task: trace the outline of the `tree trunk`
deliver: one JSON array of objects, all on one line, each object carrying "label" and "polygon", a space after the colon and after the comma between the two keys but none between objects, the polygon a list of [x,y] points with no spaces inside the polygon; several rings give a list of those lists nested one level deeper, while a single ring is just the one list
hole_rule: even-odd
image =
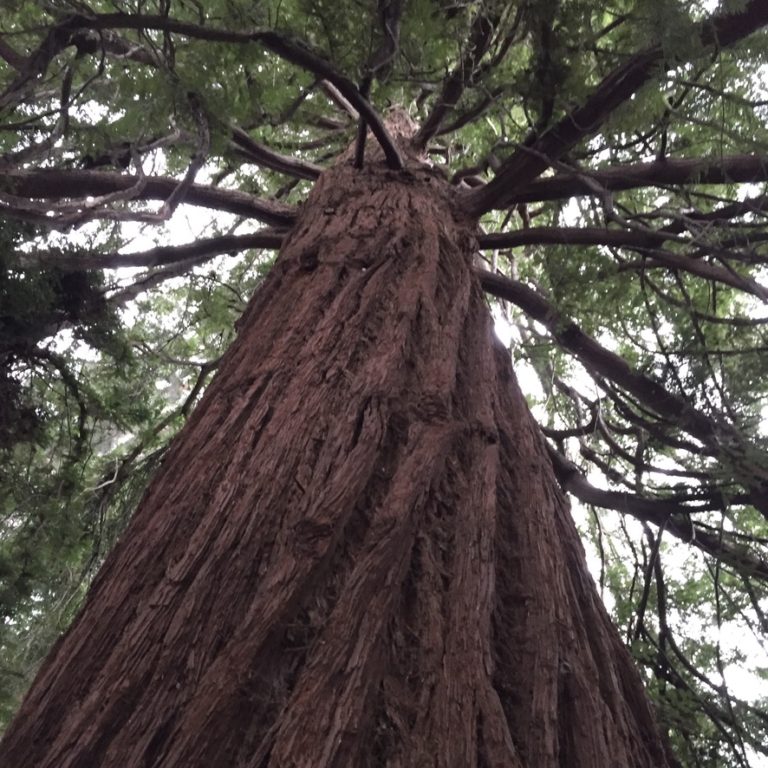
[{"label": "tree trunk", "polygon": [[77,621],[48,657],[0,749],[2,768],[126,768],[396,766],[527,768],[584,767],[661,768],[673,764],[664,749],[639,677],[597,597],[565,500],[557,487],[544,446],[514,379],[508,355],[495,339],[482,293],[471,273],[475,223],[464,216],[450,186],[425,166],[397,174],[375,164],[360,172],[343,163],[320,178],[274,268],[241,320],[240,332],[200,405],[175,443],[126,532],[94,584]]}]

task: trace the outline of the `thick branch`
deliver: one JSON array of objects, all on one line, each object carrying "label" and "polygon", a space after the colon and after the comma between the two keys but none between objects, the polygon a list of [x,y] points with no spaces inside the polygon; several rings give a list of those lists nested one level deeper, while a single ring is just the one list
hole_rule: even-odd
[{"label": "thick branch", "polygon": [[251,248],[270,249],[279,249],[285,236],[283,232],[268,229],[245,235],[223,235],[178,246],[165,246],[134,253],[90,253],[80,254],[49,252],[20,253],[19,265],[21,268],[54,267],[63,270],[104,269],[113,269],[127,267],[154,267],[208,257],[210,258],[225,253],[237,253]]},{"label": "thick branch", "polygon": [[481,234],[478,238],[478,247],[483,250],[491,250],[520,247],[526,245],[603,245],[613,247],[632,247],[641,248],[657,246],[669,239],[676,237],[676,233],[666,233],[662,230],[656,233],[647,233],[631,230],[598,228],[594,227],[532,227],[515,231]]},{"label": "thick branch", "polygon": [[[661,70],[665,71],[678,63],[664,58],[662,45],[657,45],[632,57],[623,65],[606,77],[582,106],[574,110],[540,136],[531,136],[504,164],[494,180],[484,187],[473,190],[466,195],[466,206],[473,213],[478,215],[495,208],[507,208],[513,201],[516,194],[549,167],[549,160],[556,160],[583,139],[596,132],[615,109],[626,101]],[[713,18],[700,24],[696,34],[704,47],[718,46],[722,48],[737,42],[768,23],[768,3],[763,0],[750,0],[742,12]]]},{"label": "thick branch", "polygon": [[745,547],[735,545],[720,535],[713,535],[694,523],[689,516],[694,513],[717,507],[707,506],[691,507],[675,501],[663,499],[650,499],[624,492],[602,490],[589,483],[577,467],[549,445],[547,446],[555,473],[563,489],[572,494],[583,503],[620,512],[665,528],[676,537],[695,546],[734,568],[739,573],[768,580],[768,563],[756,557]]},{"label": "thick branch", "polygon": [[324,171],[322,167],[313,163],[277,153],[252,139],[244,130],[236,127],[232,131],[232,142],[247,158],[256,164],[294,177],[311,180],[316,179]]},{"label": "thick branch", "polygon": [[166,16],[115,13],[110,14],[76,15],[68,18],[61,27],[67,30],[86,29],[103,30],[114,29],[155,30],[178,34],[191,38],[219,42],[239,44],[258,43],[287,61],[309,71],[333,84],[367,123],[382,147],[388,167],[398,170],[403,169],[403,163],[399,150],[387,131],[382,120],[367,100],[363,97],[353,81],[335,70],[330,63],[304,45],[272,30],[258,30],[250,32],[238,32],[211,28],[172,19]]},{"label": "thick branch", "polygon": [[607,191],[619,191],[650,186],[667,186],[683,184],[709,184],[754,183],[768,180],[768,156],[734,155],[718,158],[669,159],[661,161],[609,168],[601,171],[558,174],[552,177],[536,180],[524,188],[505,196],[505,204],[554,200],[561,200],[576,196],[594,194],[594,185],[589,183],[587,178]]},{"label": "thick branch", "polygon": [[[137,188],[134,200],[167,200],[179,185],[179,180],[167,177],[146,177],[144,185],[138,188],[139,177],[122,173],[81,170],[24,170],[0,167],[2,174],[1,188],[13,195],[48,200],[57,200],[107,194]],[[295,208],[275,202],[262,200],[242,192],[192,184],[186,192],[185,203],[248,217],[276,226],[288,226],[294,221]]]},{"label": "thick branch", "polygon": [[476,270],[482,288],[487,292],[514,303],[530,316],[544,325],[562,348],[574,355],[588,370],[613,382],[631,394],[652,412],[665,418],[712,449],[729,465],[738,468],[738,479],[749,488],[749,501],[768,518],[768,495],[765,467],[745,455],[740,436],[732,426],[723,421],[712,419],[649,377],[635,370],[620,356],[606,349],[583,331],[571,320],[562,316],[543,296],[519,282],[482,270]]}]

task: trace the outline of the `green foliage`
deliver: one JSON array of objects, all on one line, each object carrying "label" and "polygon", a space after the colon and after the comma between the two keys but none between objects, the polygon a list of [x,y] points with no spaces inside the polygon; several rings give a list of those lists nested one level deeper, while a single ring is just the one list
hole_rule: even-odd
[{"label": "green foliage", "polygon": [[[12,714],[41,657],[73,616],[92,577],[118,536],[138,500],[169,439],[180,426],[201,390],[194,389],[193,400],[186,401],[189,392],[205,382],[212,369],[205,363],[217,359],[232,340],[234,323],[265,266],[252,258],[198,274],[176,287],[168,286],[137,304],[138,316],[115,327],[113,318],[96,321],[96,332],[72,317],[68,343],[61,336],[41,338],[24,359],[14,355],[7,375],[35,419],[35,434],[10,433],[1,451],[0,486],[3,490],[0,522],[0,723]],[[29,306],[42,306],[43,289],[35,301],[24,302],[19,316],[27,319]],[[50,288],[50,280],[35,279],[35,284]],[[66,343],[70,346],[60,352],[51,351]]]},{"label": "green foliage", "polygon": [[[381,26],[378,4],[321,0],[93,0],[4,0],[0,28],[0,162],[19,172],[55,168],[72,175],[87,171],[182,178],[201,159],[194,183],[289,204],[301,204],[312,185],[247,157],[232,143],[232,127],[291,159],[327,165],[355,139],[357,123],[334,99],[322,78],[253,42],[229,42],[151,29],[82,29],[35,71],[12,61],[37,51],[42,61],[47,33],[75,13],[157,14],[214,31],[275,30],[309,48],[356,84],[392,35],[397,49],[371,87],[371,102],[382,113],[399,103],[420,123],[432,113],[445,85],[457,72],[463,84],[429,149],[429,159],[449,177],[466,168],[487,182],[501,163],[584,104],[606,76],[647,46],[663,51],[650,84],[620,101],[546,172],[595,180],[605,168],[698,158],[716,161],[731,155],[766,156],[768,36],[760,32],[730,47],[703,49],[694,24],[709,12],[696,0],[519,0],[414,0],[404,3],[397,34]],[[765,680],[768,664],[760,647],[768,630],[768,587],[754,564],[768,561],[768,525],[746,489],[767,486],[765,416],[768,374],[765,298],[758,288],[766,282],[765,174],[755,173],[754,184],[649,183],[527,203],[483,216],[485,231],[563,230],[577,227],[637,234],[673,228],[673,238],[650,247],[531,242],[487,257],[497,271],[538,291],[561,317],[555,332],[508,303],[496,310],[509,321],[513,356],[550,443],[576,463],[593,483],[646,501],[679,500],[682,510],[651,521],[625,509],[577,511],[601,587],[618,627],[637,658],[676,751],[686,766],[745,766],[766,751],[765,700],[727,682],[737,672]],[[73,617],[91,579],[140,498],[170,438],[183,423],[234,335],[234,323],[273,261],[261,251],[233,254],[216,249],[199,257],[120,269],[121,255],[254,231],[254,222],[221,210],[181,205],[166,227],[156,195],[74,189],[44,204],[38,195],[15,195],[11,182],[1,179],[0,201],[0,725],[8,719],[48,647]],[[715,453],[564,349],[558,335],[571,321],[628,364],[732,431],[727,447]],[[473,69],[471,35],[486,18],[494,32]],[[739,215],[717,218],[712,213],[749,198],[753,202]],[[732,646],[733,635],[748,636],[754,655]],[[743,10],[744,0],[722,0],[719,12]],[[93,268],[100,254],[118,269]],[[700,547],[705,533],[721,546]]]}]

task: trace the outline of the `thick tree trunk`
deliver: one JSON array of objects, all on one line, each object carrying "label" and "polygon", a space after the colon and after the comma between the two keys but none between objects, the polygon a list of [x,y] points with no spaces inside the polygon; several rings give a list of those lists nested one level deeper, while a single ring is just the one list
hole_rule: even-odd
[{"label": "thick tree trunk", "polygon": [[391,766],[542,768],[586,767],[659,768],[670,765],[637,673],[596,595],[573,524],[504,350],[495,342],[482,293],[471,274],[474,223],[463,217],[447,184],[426,168],[396,174],[378,166],[357,172],[344,163],[321,177],[273,271],[253,299],[242,321],[240,333],[199,407],[173,447],[120,543],[103,568],[78,619],[47,660],[0,748],[2,768],[127,768]]}]

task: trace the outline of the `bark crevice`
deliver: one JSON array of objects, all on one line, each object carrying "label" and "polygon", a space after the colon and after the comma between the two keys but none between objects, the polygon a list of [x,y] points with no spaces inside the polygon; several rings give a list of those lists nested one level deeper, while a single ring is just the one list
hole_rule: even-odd
[{"label": "bark crevice", "polygon": [[254,297],[203,401],[174,445],[76,622],[42,669],[3,745],[2,767],[70,768],[74,766],[308,768],[355,766],[543,768],[620,765],[624,768],[663,768],[668,763],[638,676],[596,596],[577,536],[543,443],[515,382],[508,355],[494,339],[491,321],[471,265],[476,244],[474,226],[456,206],[452,188],[421,167],[399,176],[370,161],[361,173],[342,163],[321,177],[267,280]]}]

